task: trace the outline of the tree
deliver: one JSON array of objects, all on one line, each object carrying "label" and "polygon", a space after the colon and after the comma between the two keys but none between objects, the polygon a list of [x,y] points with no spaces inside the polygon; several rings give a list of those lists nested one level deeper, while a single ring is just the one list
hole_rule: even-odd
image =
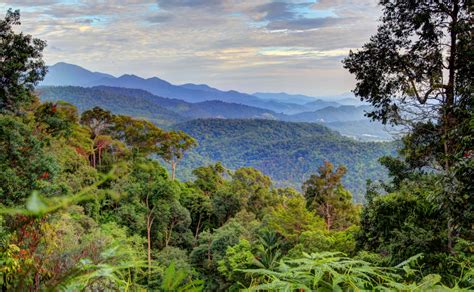
[{"label": "tree", "polygon": [[165,170],[155,161],[143,159],[134,163],[129,185],[125,188],[129,194],[136,197],[141,203],[143,207],[146,224],[147,244],[147,249],[148,265],[151,270],[152,258],[151,254],[152,248],[152,232],[155,221],[160,215],[159,211],[163,204],[167,201],[176,199],[177,190],[175,185],[171,184],[167,181],[167,176]]},{"label": "tree", "polygon": [[169,202],[164,202],[159,206],[160,210],[158,212],[160,215],[160,220],[159,224],[163,230],[163,246],[168,247],[171,243],[175,246],[179,246],[190,247],[190,237],[186,237],[187,234],[191,234],[189,230],[189,227],[191,223],[191,219],[189,211],[184,207],[176,200]]},{"label": "tree", "polygon": [[164,138],[164,131],[149,121],[135,119],[128,116],[117,115],[113,117],[113,125],[110,130],[113,138],[121,141],[131,148],[135,155],[147,156],[153,154],[160,154],[160,143],[162,143]]},{"label": "tree", "polygon": [[290,198],[283,203],[279,205],[269,214],[265,218],[268,227],[283,236],[286,240],[292,244],[296,244],[299,240],[302,233],[306,231],[317,230],[323,230],[325,226],[323,220],[317,216],[312,212],[308,211],[306,207],[306,200],[301,196],[297,196]]},{"label": "tree", "polygon": [[[123,152],[124,145],[119,141],[115,140],[114,138],[130,142],[132,141],[131,136],[126,140],[126,136],[136,132],[124,125],[126,122],[130,122],[136,126],[140,126],[140,121],[113,116],[110,111],[103,110],[99,107],[93,107],[95,108],[83,112],[81,116],[80,123],[88,129],[90,137],[93,141],[93,147],[90,159],[93,167],[101,166],[102,162],[103,153],[108,147],[111,152],[119,150],[115,152]],[[116,122],[116,121],[124,123],[119,125]],[[157,131],[154,128],[153,133]]]},{"label": "tree", "polygon": [[32,191],[36,189],[42,184],[50,182],[55,178],[59,171],[57,163],[50,153],[46,153],[43,142],[35,135],[31,125],[26,124],[18,117],[0,114],[0,196],[2,203],[8,206],[12,206],[16,204],[23,204]]},{"label": "tree", "polygon": [[201,231],[206,227],[210,228],[210,217],[212,213],[212,203],[211,198],[200,190],[192,188],[187,188],[182,193],[181,200],[184,207],[189,211],[191,218],[192,222],[191,227],[194,232],[194,238],[197,239]]},{"label": "tree", "polygon": [[256,251],[258,266],[269,269],[275,269],[279,264],[279,262],[282,256],[281,250],[282,244],[281,239],[277,233],[272,230],[263,230],[258,236],[258,240],[257,253]]},{"label": "tree", "polygon": [[80,121],[81,124],[86,126],[90,130],[91,134],[91,138],[93,139],[97,136],[106,134],[108,129],[113,125],[113,116],[110,112],[103,109],[99,107],[94,107],[94,108],[86,111],[82,113]]},{"label": "tree", "polygon": [[230,192],[238,198],[241,208],[253,213],[260,218],[263,217],[264,209],[270,206],[276,205],[277,201],[274,193],[270,191],[271,186],[271,182],[270,178],[259,171],[251,167],[243,167],[236,170],[232,175],[232,180],[230,184]]},{"label": "tree", "polygon": [[193,170],[192,173],[196,178],[194,182],[193,181],[194,186],[198,188],[204,192],[208,196],[215,194],[218,189],[224,184],[224,179],[223,175],[225,174],[226,170],[219,161],[215,164],[206,166],[199,167]]},{"label": "tree", "polygon": [[26,35],[14,32],[14,26],[20,25],[20,14],[18,10],[14,11],[10,10],[7,11],[5,19],[0,21],[0,113],[18,113],[21,107],[29,105],[35,98],[32,91],[37,83],[43,79],[47,71],[44,61],[42,59],[42,51],[46,46],[46,42],[39,39],[34,38],[30,35]]},{"label": "tree", "polygon": [[36,129],[43,134],[54,136],[66,137],[72,135],[73,129],[77,124],[78,118],[77,108],[69,103],[64,102],[50,103],[52,102],[47,102],[42,104],[37,108],[36,108],[34,113],[37,126],[36,125]]},{"label": "tree", "polygon": [[[436,125],[435,129],[421,129],[416,134],[437,137],[438,145],[443,145],[442,150],[443,155],[440,164],[446,171],[452,164],[457,142],[457,134],[455,129],[461,120],[465,118],[472,106],[472,81],[473,69],[472,54],[473,50],[472,33],[472,14],[470,1],[460,0],[450,1],[379,1],[383,9],[382,22],[377,32],[359,52],[350,52],[343,65],[356,77],[357,82],[354,93],[370,103],[376,108],[367,116],[387,122],[401,123],[419,127],[419,123],[425,124],[434,121]],[[437,135],[433,135],[433,130]]]},{"label": "tree", "polygon": [[319,174],[313,174],[303,185],[304,194],[310,209],[315,211],[324,218],[326,224],[327,230],[338,229],[343,229],[352,224],[356,217],[351,194],[342,186],[341,179],[346,172],[346,168],[342,166],[337,168],[334,172],[334,166],[329,162],[325,161],[323,166],[319,167]]},{"label": "tree", "polygon": [[182,131],[173,131],[164,133],[162,141],[160,147],[160,154],[161,158],[171,165],[172,173],[171,179],[174,180],[175,178],[176,165],[183,157],[185,152],[191,148],[197,146],[197,141],[193,138]]},{"label": "tree", "polygon": [[[367,115],[385,122],[409,125],[412,131],[405,137],[402,152],[409,166],[413,169],[433,168],[444,172],[446,181],[451,180],[456,172],[456,165],[472,148],[474,142],[466,137],[472,137],[472,129],[469,125],[474,106],[472,95],[472,79],[474,68],[472,60],[474,48],[472,37],[472,1],[460,0],[450,1],[379,1],[383,8],[382,22],[377,32],[359,52],[351,52],[344,62],[345,68],[355,75],[357,82],[354,93],[373,105],[375,110]],[[441,205],[450,207],[444,209],[448,216],[448,248],[451,252],[455,241],[464,220],[456,210],[466,208],[463,192],[445,192],[440,194]],[[457,181],[462,181],[461,177],[456,177]]]}]

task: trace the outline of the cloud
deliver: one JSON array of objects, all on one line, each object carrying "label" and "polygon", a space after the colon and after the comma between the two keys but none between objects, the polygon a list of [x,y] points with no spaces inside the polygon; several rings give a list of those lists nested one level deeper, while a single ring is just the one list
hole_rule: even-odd
[{"label": "cloud", "polygon": [[162,23],[170,21],[172,18],[173,20],[173,15],[171,14],[157,14],[155,15],[154,15],[146,17],[146,20],[151,23]]},{"label": "cloud", "polygon": [[10,0],[6,0],[4,3],[8,5],[19,6],[46,6],[58,3],[61,0],[16,0],[12,1]]},{"label": "cloud", "polygon": [[295,12],[291,10],[291,4],[286,2],[282,2],[278,1],[279,2],[271,2],[257,6],[257,7],[253,10],[261,16],[259,20],[273,21],[276,20],[284,20],[291,19],[295,17]]},{"label": "cloud", "polygon": [[167,9],[171,9],[179,7],[198,8],[207,8],[211,7],[220,6],[224,2],[220,0],[165,0],[158,0],[157,2],[160,8]]},{"label": "cloud", "polygon": [[[276,1],[264,0],[243,1],[235,0],[112,0],[108,1],[92,0],[83,0],[78,3],[67,0],[61,1],[17,0],[15,7],[22,11],[22,31],[46,40],[49,44],[45,52],[46,61],[50,64],[60,61],[75,63],[93,70],[106,72],[116,75],[131,73],[147,77],[158,76],[176,83],[196,82],[205,83],[226,89],[235,89],[249,92],[269,90],[290,91],[308,94],[331,94],[350,90],[354,83],[342,66],[340,61],[350,48],[358,48],[375,32],[378,7],[370,0],[321,0],[317,1],[301,0]],[[11,4],[0,4],[0,9],[6,10]]]},{"label": "cloud", "polygon": [[346,18],[325,17],[323,18],[305,18],[286,20],[280,20],[269,23],[266,27],[271,30],[306,30],[315,29],[323,27],[334,26],[339,25],[345,22],[351,21],[355,21],[357,20]]}]

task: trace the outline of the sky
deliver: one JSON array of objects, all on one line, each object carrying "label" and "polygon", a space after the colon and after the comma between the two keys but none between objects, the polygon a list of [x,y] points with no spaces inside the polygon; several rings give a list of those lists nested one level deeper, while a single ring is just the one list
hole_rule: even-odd
[{"label": "sky", "polygon": [[319,0],[315,1],[223,0],[88,0],[81,1],[68,0],[2,0],[0,8],[4,13],[9,8],[20,9],[22,21],[21,31],[47,41],[48,45],[44,53],[44,60],[50,65],[60,62],[73,63],[94,71],[106,72],[113,75],[134,74],[143,77],[156,76],[176,84],[189,83],[203,83],[225,90],[235,89],[244,92],[283,92],[313,95],[331,95],[351,91],[355,83],[353,78],[343,67],[341,61],[349,51],[359,49],[375,32],[380,11],[376,0]]}]

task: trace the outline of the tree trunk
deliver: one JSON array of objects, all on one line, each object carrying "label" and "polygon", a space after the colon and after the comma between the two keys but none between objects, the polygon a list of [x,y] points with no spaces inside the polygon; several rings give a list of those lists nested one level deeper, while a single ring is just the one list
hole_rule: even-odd
[{"label": "tree trunk", "polygon": [[98,152],[98,163],[100,167],[101,164],[101,157],[102,147],[99,147]]},{"label": "tree trunk", "polygon": [[325,213],[327,229],[329,231],[331,230],[332,224],[331,207],[329,203],[325,203]]},{"label": "tree trunk", "polygon": [[152,262],[151,255],[151,229],[153,221],[152,217],[151,219],[151,214],[148,214],[147,219],[147,248],[148,266],[148,270],[150,274],[151,272],[151,266]]},{"label": "tree trunk", "polygon": [[169,230],[170,231],[166,230],[165,233],[165,247],[167,247],[168,246],[171,239],[172,233],[173,230],[175,225],[176,225],[176,221],[173,220],[171,223]]},{"label": "tree trunk", "polygon": [[202,213],[200,213],[195,232],[195,240],[197,240],[200,228],[202,217]]},{"label": "tree trunk", "polygon": [[172,175],[172,180],[175,180],[175,175],[176,165],[176,161],[174,160],[171,161]]},{"label": "tree trunk", "polygon": [[95,169],[96,167],[96,156],[95,149],[93,149],[92,156],[92,165]]}]

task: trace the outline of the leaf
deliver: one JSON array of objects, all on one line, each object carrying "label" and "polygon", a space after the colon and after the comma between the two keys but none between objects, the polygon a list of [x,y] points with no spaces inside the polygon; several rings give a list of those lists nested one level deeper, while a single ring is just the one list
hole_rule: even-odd
[{"label": "leaf", "polygon": [[425,276],[419,284],[418,289],[422,290],[430,288],[432,288],[441,281],[441,276],[437,274],[430,274],[426,276]]},{"label": "leaf", "polygon": [[34,191],[31,195],[27,200],[26,205],[26,209],[31,212],[35,215],[40,215],[46,213],[48,209],[48,207],[40,196],[37,191]]}]

